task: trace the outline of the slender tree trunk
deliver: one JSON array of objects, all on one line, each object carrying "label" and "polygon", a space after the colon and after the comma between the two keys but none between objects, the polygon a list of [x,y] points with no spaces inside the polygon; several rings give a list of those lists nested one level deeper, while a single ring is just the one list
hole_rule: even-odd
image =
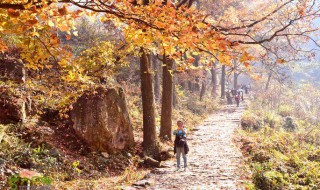
[{"label": "slender tree trunk", "polygon": [[225,67],[226,69],[225,65],[222,66],[221,77],[221,98],[224,99],[226,94],[225,91],[225,80],[226,76]]},{"label": "slender tree trunk", "polygon": [[157,155],[159,151],[158,146],[156,132],[155,111],[155,107],[153,87],[152,79],[153,79],[151,70],[150,55],[148,59],[148,57],[143,48],[142,47],[140,51],[142,54],[140,60],[141,87],[142,98],[143,116],[143,149],[145,154],[149,156],[153,156]]},{"label": "slender tree trunk", "polygon": [[181,84],[181,86],[183,90],[187,90],[187,82],[183,81]]},{"label": "slender tree trunk", "polygon": [[167,59],[164,55],[163,57],[163,80],[162,87],[163,85],[162,93],[162,97],[161,118],[160,138],[166,139],[171,141],[172,123],[172,117],[173,97],[173,73],[168,72],[173,69],[172,68],[173,64],[173,59]]},{"label": "slender tree trunk", "polygon": [[216,64],[213,65],[215,66],[211,69],[212,81],[212,97],[216,97],[217,93],[217,77],[216,68]]},{"label": "slender tree trunk", "polygon": [[234,72],[233,83],[234,81],[233,87],[236,91],[237,90],[238,84],[238,77],[240,74],[241,73],[237,73],[237,67],[238,69],[237,62],[234,58],[233,60],[234,66]]},{"label": "slender tree trunk", "polygon": [[200,101],[203,101],[204,95],[205,97],[206,87],[206,81],[203,81],[202,83],[200,95]]},{"label": "slender tree trunk", "polygon": [[177,93],[176,85],[177,83],[177,76],[174,76],[173,83],[173,107],[176,108],[178,104]]},{"label": "slender tree trunk", "polygon": [[25,67],[24,67],[22,62],[19,61],[19,64],[23,65],[17,70],[21,69],[21,73],[22,75],[19,81],[17,82],[22,86],[23,86],[20,96],[20,100],[22,101],[19,101],[21,106],[20,110],[21,114],[21,118],[20,118],[22,123],[24,124],[26,123],[28,118],[27,117],[28,114],[26,113],[30,113],[32,108],[31,105],[31,101],[30,94],[28,91],[28,89],[26,83],[26,71]]},{"label": "slender tree trunk", "polygon": [[190,92],[193,92],[194,90],[194,84],[190,81],[188,81],[188,88]]},{"label": "slender tree trunk", "polygon": [[268,90],[271,80],[272,76],[272,72],[270,72],[268,76],[268,79],[266,85],[265,90]]},{"label": "slender tree trunk", "polygon": [[[173,108],[176,108],[178,104],[177,92],[177,88],[176,88],[179,81],[178,79],[178,75],[174,75],[173,78]],[[173,67],[172,65],[173,70],[176,70],[176,65],[174,61],[173,62]]]},{"label": "slender tree trunk", "polygon": [[[195,78],[194,89],[194,91],[199,92],[200,92],[200,80],[198,76]],[[195,60],[193,64],[195,67],[199,67],[199,63],[200,57],[199,55],[195,57]]]},{"label": "slender tree trunk", "polygon": [[156,59],[154,55],[153,57],[153,69],[155,74],[154,77],[154,87],[155,99],[157,102],[160,101],[160,70],[159,65],[157,59],[157,57]]},{"label": "slender tree trunk", "polygon": [[241,74],[234,72],[234,89],[237,89],[238,83],[238,76]]}]

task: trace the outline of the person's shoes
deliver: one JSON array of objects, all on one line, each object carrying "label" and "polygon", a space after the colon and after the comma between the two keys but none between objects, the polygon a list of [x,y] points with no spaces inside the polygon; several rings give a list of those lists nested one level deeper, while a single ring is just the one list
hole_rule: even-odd
[{"label": "person's shoes", "polygon": [[175,172],[176,170],[176,172],[180,170],[180,168],[176,168]]},{"label": "person's shoes", "polygon": [[187,170],[186,166],[184,169],[184,172],[188,171]]}]

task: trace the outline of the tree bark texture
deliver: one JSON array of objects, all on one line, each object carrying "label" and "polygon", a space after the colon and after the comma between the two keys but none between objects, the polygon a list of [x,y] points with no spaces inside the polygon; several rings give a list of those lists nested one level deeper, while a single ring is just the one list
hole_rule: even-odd
[{"label": "tree bark texture", "polygon": [[173,107],[176,108],[178,104],[177,91],[176,87],[177,81],[177,76],[174,76],[173,83]]},{"label": "tree bark texture", "polygon": [[163,69],[162,98],[161,117],[160,138],[166,139],[167,140],[171,140],[172,136],[172,118],[173,98],[173,73],[169,72],[172,71],[173,61],[174,60],[168,59],[164,56],[163,57]]},{"label": "tree bark texture", "polygon": [[216,97],[217,93],[217,78],[216,67],[216,63],[212,69],[211,68],[212,82],[212,97]]},{"label": "tree bark texture", "polygon": [[225,91],[225,77],[226,79],[225,65],[222,66],[221,77],[221,98],[224,99],[226,94]]},{"label": "tree bark texture", "polygon": [[237,90],[238,84],[238,77],[240,74],[236,72],[234,72],[234,89]]},{"label": "tree bark texture", "polygon": [[152,61],[153,59],[153,69],[155,74],[154,77],[154,87],[155,99],[157,102],[160,101],[160,73],[161,75],[160,70],[159,64],[156,57],[155,56],[151,56],[153,57]]},{"label": "tree bark texture", "polygon": [[271,70],[268,76],[268,79],[266,85],[265,90],[268,90],[271,80],[272,76],[272,73]]},{"label": "tree bark texture", "polygon": [[202,83],[200,95],[200,101],[203,101],[204,95],[205,97],[206,89],[206,81],[203,81]]},{"label": "tree bark texture", "polygon": [[151,156],[157,155],[158,151],[158,145],[156,133],[155,110],[155,105],[152,79],[153,79],[150,60],[143,48],[141,48],[140,53],[142,54],[140,58],[140,63],[141,85],[142,100],[143,114],[143,149],[145,154]]}]

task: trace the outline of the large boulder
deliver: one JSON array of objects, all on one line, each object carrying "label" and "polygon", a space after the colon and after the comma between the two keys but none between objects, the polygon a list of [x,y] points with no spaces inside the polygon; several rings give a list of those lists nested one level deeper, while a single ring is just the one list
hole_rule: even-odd
[{"label": "large boulder", "polygon": [[25,81],[25,75],[26,75],[24,66],[23,62],[19,59],[13,58],[15,57],[10,57],[6,55],[0,55],[0,72],[1,80],[5,80],[4,81],[8,80],[13,81],[19,83],[24,83]]},{"label": "large boulder", "polygon": [[125,98],[122,88],[118,88],[106,89],[101,87],[96,90],[96,93],[86,93],[79,98],[73,106],[73,110],[71,110],[71,119],[73,122],[73,126],[78,136],[85,140],[91,147],[97,151],[112,153],[115,153],[128,148],[132,145],[134,141],[132,124],[127,110]]},{"label": "large boulder", "polygon": [[[9,95],[5,94],[1,94],[0,97],[0,123],[5,124],[11,123],[24,122],[26,119],[26,114],[25,103],[23,99],[11,96],[10,98]],[[0,94],[2,90],[0,88]]]},{"label": "large boulder", "polygon": [[[21,60],[14,57],[11,57],[5,54],[0,54],[0,82],[4,82],[2,83],[5,84],[9,81],[17,86],[16,88],[11,86],[5,85],[0,85],[0,122],[5,124],[9,123],[24,122],[26,119],[27,114],[26,111],[26,102],[22,95],[23,88],[22,87],[25,80],[25,69],[23,64]],[[14,93],[11,92],[14,91]]]}]

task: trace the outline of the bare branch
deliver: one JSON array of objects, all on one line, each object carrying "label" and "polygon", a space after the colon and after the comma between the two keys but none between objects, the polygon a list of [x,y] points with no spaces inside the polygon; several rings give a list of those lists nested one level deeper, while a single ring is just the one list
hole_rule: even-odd
[{"label": "bare branch", "polygon": [[242,26],[234,27],[230,28],[226,28],[219,26],[214,26],[212,27],[219,31],[228,31],[237,30],[241,29],[250,28],[265,20],[271,16],[278,12],[283,8],[295,0],[290,0],[286,2],[268,14],[260,19],[259,19],[255,21],[250,24]]}]

